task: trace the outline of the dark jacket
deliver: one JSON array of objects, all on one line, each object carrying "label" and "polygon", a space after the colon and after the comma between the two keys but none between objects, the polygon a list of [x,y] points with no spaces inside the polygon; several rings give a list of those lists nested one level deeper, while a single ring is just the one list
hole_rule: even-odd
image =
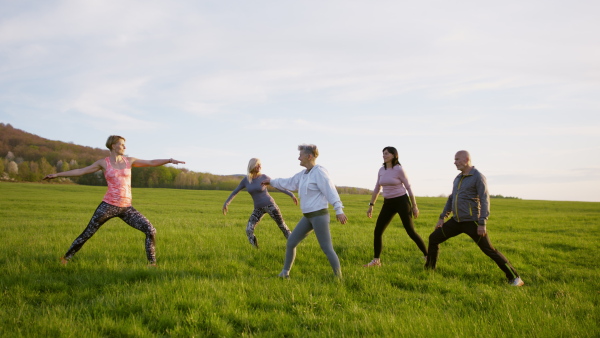
[{"label": "dark jacket", "polygon": [[449,197],[443,211],[440,215],[440,218],[447,218],[451,211],[454,219],[458,222],[474,221],[479,225],[486,225],[487,220],[490,212],[489,195],[485,176],[473,167],[467,175],[459,174],[454,180],[452,193]]}]

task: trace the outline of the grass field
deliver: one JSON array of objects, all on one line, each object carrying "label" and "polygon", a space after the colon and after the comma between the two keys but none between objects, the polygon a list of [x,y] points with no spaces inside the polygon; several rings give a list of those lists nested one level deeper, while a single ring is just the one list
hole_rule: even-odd
[{"label": "grass field", "polygon": [[[253,204],[248,193],[240,193],[230,206],[228,216],[221,215],[221,207],[230,192],[157,189],[134,189],[134,206],[156,226],[158,268],[147,268],[143,243],[144,235],[117,219],[108,222],[65,267],[58,260],[85,227],[107,188],[69,185],[0,183],[0,336],[100,337],[207,336],[323,336],[506,337],[599,337],[600,272],[598,268],[600,233],[600,203],[505,200],[494,198],[488,228],[493,244],[511,261],[526,283],[522,288],[510,287],[498,268],[465,234],[442,244],[437,271],[424,271],[421,254],[396,217],[384,236],[383,267],[368,269],[361,267],[372,258],[372,234],[375,220],[365,217],[369,195],[342,195],[349,224],[331,223],[333,242],[342,264],[344,279],[337,281],[313,234],[300,245],[290,280],[276,278],[284,263],[285,239],[268,215],[255,230],[261,246],[257,251],[246,242],[245,225]],[[422,214],[416,221],[416,229],[426,242],[445,201],[441,198],[416,198]],[[286,195],[273,193],[289,226],[293,228],[302,214]]]}]

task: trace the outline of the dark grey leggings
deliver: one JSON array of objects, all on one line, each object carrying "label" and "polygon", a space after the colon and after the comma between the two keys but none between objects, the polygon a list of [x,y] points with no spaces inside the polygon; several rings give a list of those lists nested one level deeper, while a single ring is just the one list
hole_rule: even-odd
[{"label": "dark grey leggings", "polygon": [[118,217],[132,227],[146,233],[145,246],[148,261],[152,264],[156,262],[155,253],[155,237],[156,231],[148,219],[132,207],[119,207],[111,205],[103,201],[96,210],[85,230],[77,237],[68,250],[64,257],[67,260],[74,256],[81,248],[85,243],[89,239],[94,235],[105,222],[114,217]]},{"label": "dark grey leggings", "polygon": [[291,232],[285,223],[282,215],[280,210],[276,204],[271,204],[264,207],[254,209],[254,210],[249,219],[247,224],[246,233],[251,244],[257,239],[254,234],[255,228],[260,221],[266,213],[275,221],[285,237],[288,238]]},{"label": "dark grey leggings", "polygon": [[314,230],[317,239],[322,250],[326,255],[329,261],[335,275],[341,276],[341,271],[339,259],[333,248],[329,227],[330,217],[328,213],[323,215],[308,218],[304,217],[301,219],[290,235],[287,242],[285,261],[283,269],[289,271],[291,268],[294,262],[296,254],[296,248],[302,240],[306,238],[310,232]]}]

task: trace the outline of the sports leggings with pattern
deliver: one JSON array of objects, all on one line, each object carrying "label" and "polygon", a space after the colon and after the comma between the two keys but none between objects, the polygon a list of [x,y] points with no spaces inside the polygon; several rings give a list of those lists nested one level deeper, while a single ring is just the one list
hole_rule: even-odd
[{"label": "sports leggings with pattern", "polygon": [[272,219],[276,222],[279,228],[283,233],[286,239],[292,231],[286,225],[280,210],[276,204],[271,204],[264,207],[254,209],[248,221],[246,232],[248,239],[251,244],[256,245],[256,238],[254,234],[255,228],[260,221],[263,217],[265,213],[269,214]]},{"label": "sports leggings with pattern", "polygon": [[103,224],[112,218],[118,217],[132,227],[145,233],[146,234],[145,245],[146,252],[149,263],[156,263],[155,252],[155,238],[156,230],[145,216],[132,207],[120,207],[114,206],[103,201],[96,210],[85,230],[77,237],[68,250],[64,257],[67,260],[74,256],[81,248],[85,243],[89,239],[96,233]]},{"label": "sports leggings with pattern", "polygon": [[427,256],[427,249],[423,240],[415,231],[412,217],[411,204],[407,194],[395,198],[385,199],[381,210],[376,222],[376,226],[374,232],[374,258],[379,258],[382,251],[383,244],[382,237],[385,230],[395,215],[398,214],[406,231],[409,236],[415,243],[422,252],[424,256]]}]

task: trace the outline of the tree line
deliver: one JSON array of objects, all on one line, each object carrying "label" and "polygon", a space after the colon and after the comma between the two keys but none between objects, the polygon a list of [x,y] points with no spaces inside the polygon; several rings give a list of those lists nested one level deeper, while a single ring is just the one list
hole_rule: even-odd
[{"label": "tree line", "polygon": [[[0,180],[7,181],[39,182],[48,174],[86,167],[92,164],[97,160],[108,156],[110,151],[97,148],[87,147],[59,141],[48,140],[33,134],[14,128],[9,124],[0,123]],[[183,168],[182,169],[169,166],[132,168],[132,187],[168,188],[210,190],[234,190],[244,175],[217,175],[209,173],[196,172]],[[73,183],[85,185],[107,186],[103,173],[99,171],[93,174],[85,175],[79,177],[57,178],[52,182],[61,183]],[[337,187],[338,193],[359,194],[370,194],[371,190],[351,187]]]}]

